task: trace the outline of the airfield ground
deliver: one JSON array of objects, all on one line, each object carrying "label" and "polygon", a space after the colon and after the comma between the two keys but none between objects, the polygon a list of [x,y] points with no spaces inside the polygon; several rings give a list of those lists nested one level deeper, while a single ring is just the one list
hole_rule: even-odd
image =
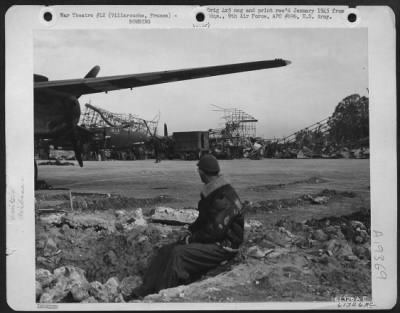
[{"label": "airfield ground", "polygon": [[[266,159],[260,160],[220,160],[223,174],[231,181],[245,204],[246,224],[245,242],[237,257],[189,285],[169,289],[145,298],[144,302],[203,302],[330,301],[338,296],[371,296],[370,243],[370,193],[369,160]],[[198,177],[195,161],[163,161],[157,164],[153,160],[130,161],[85,162],[84,167],[44,165],[39,166],[39,179],[45,180],[54,190],[36,190],[36,233],[37,299],[42,302],[123,302],[121,295],[140,279],[149,259],[159,246],[175,240],[182,229],[182,225],[170,225],[152,222],[150,218],[156,207],[168,207],[176,209],[194,209],[197,205],[201,183]],[[70,283],[59,283],[62,279],[66,281],[74,276],[79,282],[72,293]],[[77,275],[67,277],[66,266]]]}]

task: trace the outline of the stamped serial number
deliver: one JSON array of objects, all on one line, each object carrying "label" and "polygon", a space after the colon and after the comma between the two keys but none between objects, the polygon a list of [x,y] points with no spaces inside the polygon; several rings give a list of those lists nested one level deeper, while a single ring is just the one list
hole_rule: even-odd
[{"label": "stamped serial number", "polygon": [[376,279],[381,279],[386,280],[388,276],[386,264],[385,266],[385,259],[384,252],[385,252],[383,243],[384,241],[384,233],[380,231],[374,230],[373,229],[372,235],[373,239],[372,244],[373,260],[374,265],[373,267],[375,274]]},{"label": "stamped serial number", "polygon": [[334,298],[334,302],[336,302],[338,308],[349,308],[353,307],[364,308],[371,308],[375,306],[371,300],[369,300],[367,296],[359,296],[361,297],[355,296],[340,296]]}]

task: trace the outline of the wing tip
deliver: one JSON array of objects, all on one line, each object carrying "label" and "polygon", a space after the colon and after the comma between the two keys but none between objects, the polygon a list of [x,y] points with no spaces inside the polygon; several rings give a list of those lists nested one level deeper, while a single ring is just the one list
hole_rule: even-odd
[{"label": "wing tip", "polygon": [[274,59],[277,61],[282,62],[282,66],[290,65],[292,62],[290,60],[280,59]]}]

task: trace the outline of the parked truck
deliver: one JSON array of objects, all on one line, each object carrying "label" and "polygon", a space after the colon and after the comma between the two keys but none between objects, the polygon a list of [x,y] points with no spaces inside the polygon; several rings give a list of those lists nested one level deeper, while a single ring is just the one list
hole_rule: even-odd
[{"label": "parked truck", "polygon": [[204,154],[209,152],[209,131],[190,131],[186,132],[173,132],[174,152],[175,156],[185,160],[193,160],[198,159]]}]

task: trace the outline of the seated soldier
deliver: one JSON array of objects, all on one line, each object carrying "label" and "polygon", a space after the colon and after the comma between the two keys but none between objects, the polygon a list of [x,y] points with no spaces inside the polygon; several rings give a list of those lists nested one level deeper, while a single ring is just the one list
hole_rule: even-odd
[{"label": "seated soldier", "polygon": [[195,222],[189,226],[188,230],[179,241],[160,248],[150,265],[145,274],[142,285],[136,288],[127,300],[142,298],[149,294],[156,293],[161,290],[192,282],[201,275],[216,267],[222,262],[234,258],[243,240],[244,226],[244,220],[241,202],[234,188],[219,174],[220,168],[217,159],[211,155],[204,155],[197,164],[200,177],[204,184],[201,194],[201,199],[198,204],[199,215]]}]

